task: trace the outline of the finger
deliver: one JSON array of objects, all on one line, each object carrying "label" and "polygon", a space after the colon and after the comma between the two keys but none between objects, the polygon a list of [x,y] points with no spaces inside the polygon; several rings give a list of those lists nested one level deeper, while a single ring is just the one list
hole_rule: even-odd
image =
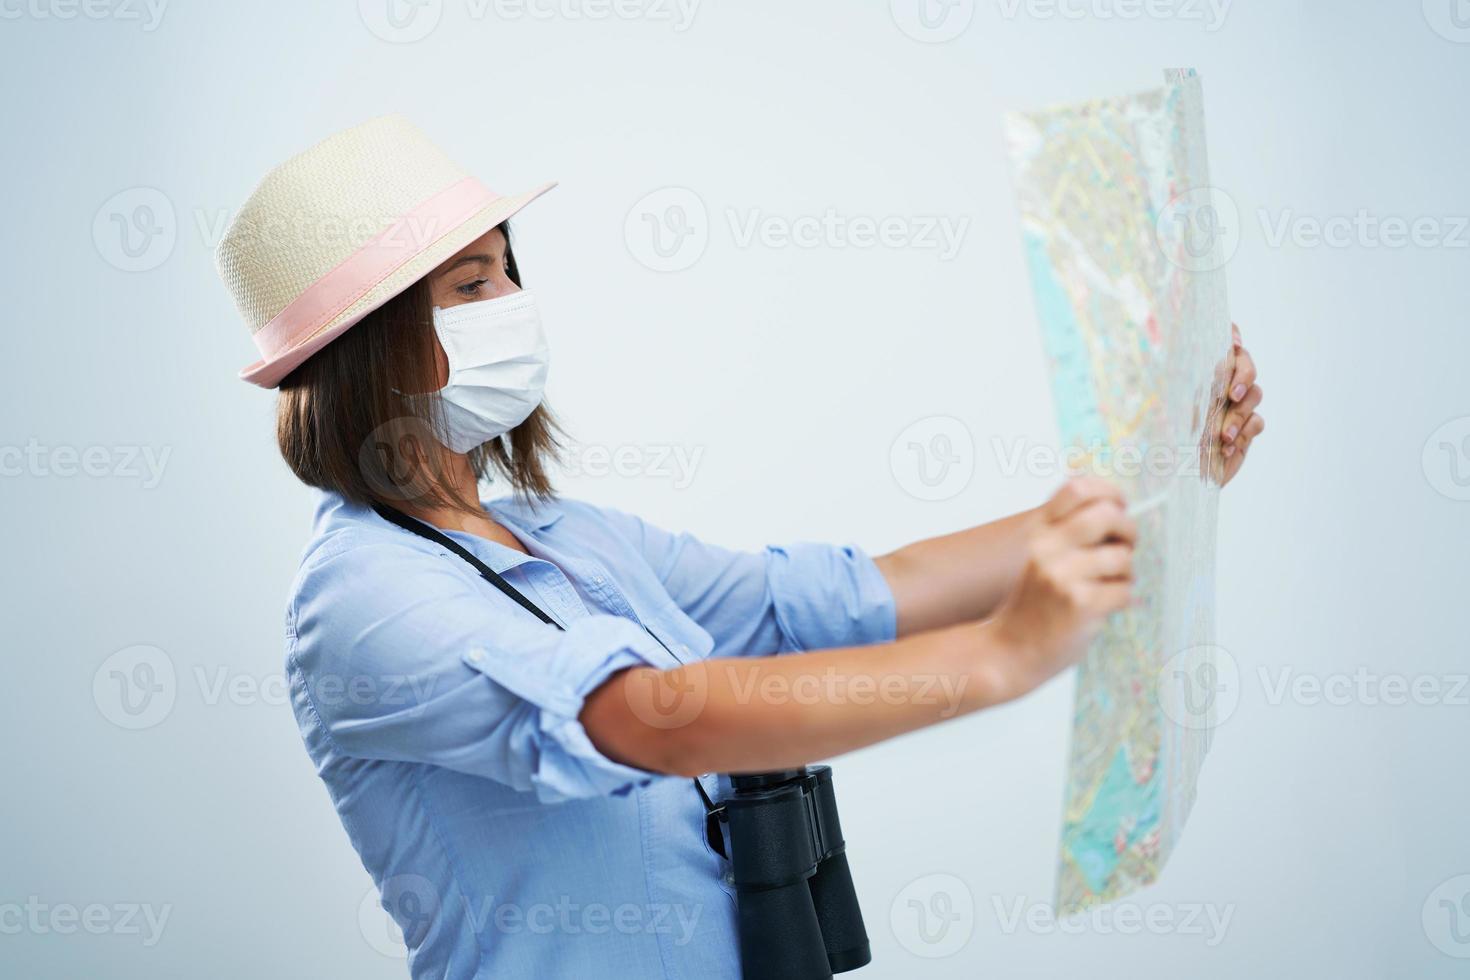
[{"label": "finger", "polygon": [[1232,338],[1234,347],[1238,348],[1242,346],[1242,337],[1238,325],[1232,323],[1231,327],[1232,333]]},{"label": "finger", "polygon": [[1115,484],[1102,478],[1093,476],[1084,476],[1071,479],[1048,501],[1042,512],[1049,523],[1055,523],[1064,519],[1070,514],[1098,500],[1111,499],[1121,506],[1126,502],[1122,492]]},{"label": "finger", "polygon": [[1088,549],[1078,555],[1076,562],[1076,570],[1079,575],[1088,579],[1110,581],[1131,581],[1133,566],[1133,549],[1131,545],[1117,544],[1105,544],[1097,547]]},{"label": "finger", "polygon": [[1255,381],[1257,376],[1256,368],[1253,359],[1247,350],[1242,346],[1237,348],[1233,375],[1230,385],[1230,400],[1239,402],[1246,394]]},{"label": "finger", "polygon": [[1074,512],[1057,525],[1066,542],[1075,547],[1089,547],[1111,540],[1131,546],[1137,540],[1137,525],[1118,501],[1110,499],[1097,500]]},{"label": "finger", "polygon": [[1133,586],[1131,582],[1103,582],[1088,587],[1084,594],[1084,601],[1088,608],[1098,615],[1104,615],[1121,610],[1130,605],[1133,594]]},{"label": "finger", "polygon": [[1263,418],[1258,414],[1253,414],[1244,421],[1238,437],[1232,442],[1226,444],[1222,454],[1227,460],[1233,458],[1238,451],[1243,453],[1245,448],[1254,437],[1264,431],[1265,423]]},{"label": "finger", "polygon": [[1260,435],[1265,430],[1265,420],[1260,414],[1253,414],[1245,423],[1236,442],[1239,444],[1239,453],[1244,454],[1256,436]]},{"label": "finger", "polygon": [[[1239,438],[1228,447],[1221,480],[1221,486],[1228,484],[1238,473],[1242,467],[1248,451],[1255,437],[1265,430],[1265,420],[1259,415],[1253,415],[1247,422]],[[1228,452],[1232,448],[1236,448],[1233,453]]]},{"label": "finger", "polygon": [[1263,391],[1259,385],[1252,385],[1242,400],[1234,404],[1223,420],[1221,439],[1228,444],[1239,435],[1245,424],[1262,400]]},{"label": "finger", "polygon": [[1238,450],[1223,460],[1220,478],[1220,486],[1226,486],[1233,480],[1240,470],[1245,458],[1245,452]]}]

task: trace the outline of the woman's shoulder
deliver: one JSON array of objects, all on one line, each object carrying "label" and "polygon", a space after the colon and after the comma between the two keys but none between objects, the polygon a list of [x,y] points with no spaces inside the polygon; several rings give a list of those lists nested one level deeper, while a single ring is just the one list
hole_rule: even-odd
[{"label": "woman's shoulder", "polygon": [[350,579],[360,588],[369,589],[379,582],[390,582],[414,566],[433,567],[436,553],[419,539],[406,534],[379,518],[369,507],[348,502],[335,493],[320,492],[310,535],[302,553],[291,589],[293,600],[307,592],[328,586],[340,578]]},{"label": "woman's shoulder", "polygon": [[615,526],[642,521],[638,516],[615,507],[560,495],[542,498],[528,498],[517,495],[483,499],[482,504],[495,513],[512,518],[518,524],[538,529],[543,529],[567,521],[580,525]]}]

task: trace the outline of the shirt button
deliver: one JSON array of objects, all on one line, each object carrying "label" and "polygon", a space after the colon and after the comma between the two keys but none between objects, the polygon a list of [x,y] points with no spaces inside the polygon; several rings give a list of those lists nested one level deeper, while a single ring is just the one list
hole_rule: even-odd
[{"label": "shirt button", "polygon": [[484,659],[482,652],[478,650],[474,650],[469,653],[468,658],[471,662],[478,663]]},{"label": "shirt button", "polygon": [[604,579],[599,575],[594,575],[592,579],[593,584],[597,586],[602,586],[604,583]]}]

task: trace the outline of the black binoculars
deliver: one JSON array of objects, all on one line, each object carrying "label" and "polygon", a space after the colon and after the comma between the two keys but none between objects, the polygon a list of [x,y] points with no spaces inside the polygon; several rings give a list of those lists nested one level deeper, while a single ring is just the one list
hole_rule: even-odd
[{"label": "black binoculars", "polygon": [[739,946],[744,980],[822,980],[869,964],[871,951],[849,870],[829,766],[819,766],[767,773],[730,776],[732,793],[709,815],[722,826],[710,839],[728,847],[720,852],[730,859],[737,894]]}]

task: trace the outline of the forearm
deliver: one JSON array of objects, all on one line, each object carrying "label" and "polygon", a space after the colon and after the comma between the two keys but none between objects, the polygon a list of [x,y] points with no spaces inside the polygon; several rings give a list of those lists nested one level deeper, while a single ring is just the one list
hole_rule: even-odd
[{"label": "forearm", "polygon": [[1028,535],[1040,519],[1040,510],[1031,510],[963,531],[917,542],[874,560],[896,598],[898,635],[903,636],[989,617],[1011,590],[1026,563]]},{"label": "forearm", "polygon": [[[709,659],[668,672],[636,667],[613,676],[587,698],[580,719],[594,745],[609,758],[646,770],[688,775],[710,772],[749,772],[788,768],[822,760],[1009,699],[1018,690],[1008,674],[1011,663],[991,630],[981,624],[968,624],[879,645],[770,657]],[[649,711],[657,691],[657,704],[674,707],[662,714]]]}]

